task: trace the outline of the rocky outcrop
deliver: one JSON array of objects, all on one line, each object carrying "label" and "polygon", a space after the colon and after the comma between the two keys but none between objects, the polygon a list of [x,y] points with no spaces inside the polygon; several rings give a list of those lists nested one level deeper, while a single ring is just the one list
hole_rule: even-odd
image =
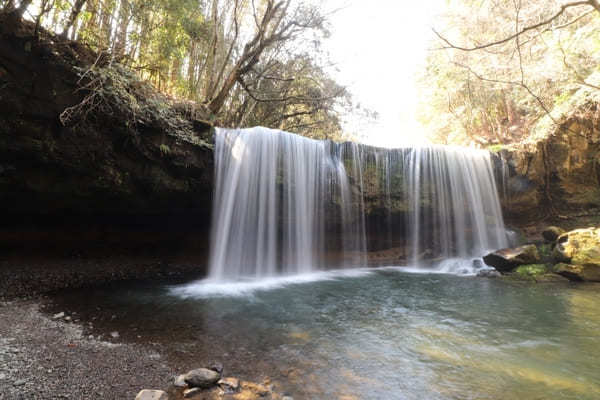
[{"label": "rocky outcrop", "polygon": [[0,14],[0,208],[17,220],[20,215],[63,216],[169,214],[186,212],[203,213],[209,205],[213,172],[209,125],[187,117],[169,100],[138,79],[124,68],[104,60],[80,44],[56,38],[47,32],[33,37],[32,26],[15,18],[12,14]]},{"label": "rocky outcrop", "polygon": [[556,245],[553,252],[553,257],[560,262],[555,268],[555,272],[573,280],[588,281],[600,281],[600,229],[594,228],[580,229],[568,232],[558,237]]},{"label": "rocky outcrop", "polygon": [[526,245],[522,247],[502,249],[489,254],[483,257],[484,262],[488,265],[503,273],[512,271],[520,265],[535,264],[540,261],[540,257],[536,245]]},{"label": "rocky outcrop", "polygon": [[[204,248],[210,219],[213,171],[212,128],[190,104],[178,104],[160,94],[125,68],[93,52],[82,44],[65,40],[43,31],[34,36],[33,24],[22,21],[14,15],[0,13],[0,207],[4,211],[0,240],[0,297],[5,295],[4,281],[10,295],[136,277],[148,277],[157,273],[172,271],[170,256],[181,253],[193,236],[196,247]],[[145,260],[141,263],[113,262],[107,259],[114,255],[124,259],[142,256]]]},{"label": "rocky outcrop", "polygon": [[[591,281],[600,282],[600,228],[586,228],[573,230],[559,235],[555,240],[548,243],[531,244],[511,249],[503,249],[487,255],[483,258],[488,265],[503,273],[519,279],[528,280],[533,280],[537,282],[554,282],[566,278],[572,281]],[[547,232],[561,232],[562,228],[553,227],[544,230],[546,239],[550,238]]]},{"label": "rocky outcrop", "polygon": [[[496,165],[499,177],[499,189],[502,194],[502,205],[507,222],[513,226],[522,227],[544,219],[559,219],[567,222],[575,217],[590,217],[595,222],[600,214],[600,95],[594,89],[584,88],[571,97],[568,104],[553,113],[558,125],[547,116],[537,126],[528,142],[500,150],[497,154]],[[572,229],[577,225],[571,224]]]}]

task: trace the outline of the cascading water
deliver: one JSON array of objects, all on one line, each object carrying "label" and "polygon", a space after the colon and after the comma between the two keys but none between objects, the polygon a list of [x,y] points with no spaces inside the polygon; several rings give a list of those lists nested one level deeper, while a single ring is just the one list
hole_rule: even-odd
[{"label": "cascading water", "polygon": [[[407,261],[416,265],[451,259],[481,257],[485,251],[506,246],[506,236],[489,154],[485,151],[439,146],[416,148],[384,149],[352,143],[337,144],[327,141],[317,141],[289,133],[262,128],[238,130],[217,129],[215,153],[216,175],[210,266],[210,277],[216,280],[298,274],[326,268],[367,265],[367,254],[375,232],[383,232],[386,246],[398,245],[406,248]],[[375,212],[375,198],[385,210],[378,222],[369,222],[367,215]]]}]

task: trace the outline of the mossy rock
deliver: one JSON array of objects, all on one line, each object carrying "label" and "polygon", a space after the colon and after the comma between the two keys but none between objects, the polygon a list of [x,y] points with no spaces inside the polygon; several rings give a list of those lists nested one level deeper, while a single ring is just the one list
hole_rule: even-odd
[{"label": "mossy rock", "polygon": [[554,266],[554,272],[572,281],[591,281],[600,282],[600,268],[596,266],[582,265],[577,265],[562,263],[560,263]]},{"label": "mossy rock", "polygon": [[579,229],[568,232],[559,237],[553,252],[553,258],[559,263],[556,267],[558,273],[572,280],[595,281],[600,281],[600,229],[596,228],[589,228],[585,229]]},{"label": "mossy rock", "polygon": [[548,267],[544,264],[530,264],[526,265],[522,265],[516,268],[514,272],[516,274],[524,277],[526,276],[533,277],[544,274],[548,272]]},{"label": "mossy rock", "polygon": [[509,276],[513,279],[523,281],[528,281],[540,283],[564,282],[568,280],[562,276],[552,272],[552,268],[545,264],[530,264],[526,265],[522,265],[515,269]]}]

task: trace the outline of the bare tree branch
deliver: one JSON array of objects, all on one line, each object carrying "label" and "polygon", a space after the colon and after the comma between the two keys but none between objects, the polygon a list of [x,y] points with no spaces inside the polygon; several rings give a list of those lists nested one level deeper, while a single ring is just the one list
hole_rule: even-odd
[{"label": "bare tree branch", "polygon": [[516,31],[514,34],[500,40],[481,45],[470,47],[459,46],[452,43],[435,29],[432,29],[436,36],[447,45],[438,49],[454,49],[464,51],[475,51],[484,49],[503,44],[515,39],[525,33],[539,28],[548,25],[558,18],[568,9],[574,7],[586,5],[594,7],[600,14],[600,5],[599,0],[582,0],[563,4],[558,12],[557,12],[550,17],[536,24],[528,26]]}]

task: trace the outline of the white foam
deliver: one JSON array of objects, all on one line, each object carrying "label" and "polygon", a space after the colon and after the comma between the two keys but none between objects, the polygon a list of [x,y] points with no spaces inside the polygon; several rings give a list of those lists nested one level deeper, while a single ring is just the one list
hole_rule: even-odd
[{"label": "white foam", "polygon": [[484,262],[479,258],[448,258],[430,267],[416,266],[399,266],[383,267],[379,269],[392,270],[396,270],[408,273],[421,274],[441,274],[465,276],[475,276],[481,270],[486,268]]},{"label": "white foam", "polygon": [[288,276],[279,276],[232,281],[225,281],[209,279],[199,280],[188,284],[171,287],[169,291],[170,294],[181,298],[202,298],[225,297],[241,297],[253,295],[255,292],[272,290],[282,288],[288,286],[336,279],[360,277],[371,273],[376,269],[368,268],[354,269],[334,270]]}]

